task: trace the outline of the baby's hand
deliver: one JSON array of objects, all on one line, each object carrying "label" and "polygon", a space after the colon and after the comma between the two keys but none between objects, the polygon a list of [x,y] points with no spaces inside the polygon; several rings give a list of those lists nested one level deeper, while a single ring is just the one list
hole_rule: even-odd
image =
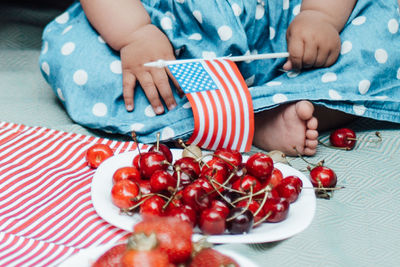
[{"label": "baby's hand", "polygon": [[175,58],[172,47],[167,37],[155,25],[148,24],[135,31],[131,37],[130,42],[120,49],[122,66],[123,84],[123,93],[126,109],[131,112],[134,107],[134,89],[137,80],[140,83],[153,109],[156,114],[162,114],[164,110],[160,97],[160,95],[169,110],[177,106],[169,82],[169,77],[178,88],[179,87],[175,79],[168,70],[163,68],[145,67],[142,64],[160,59],[169,60],[174,60]]},{"label": "baby's hand", "polygon": [[322,67],[327,67],[335,63],[339,55],[341,44],[339,33],[337,30],[322,13],[315,11],[301,11],[289,26],[287,32],[287,37],[288,51],[290,55],[287,62],[283,66],[284,70],[289,70],[293,69],[298,70],[305,68]]}]

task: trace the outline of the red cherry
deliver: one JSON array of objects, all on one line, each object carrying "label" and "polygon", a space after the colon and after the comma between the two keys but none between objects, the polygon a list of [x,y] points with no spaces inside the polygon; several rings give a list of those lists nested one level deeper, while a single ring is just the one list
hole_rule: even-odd
[{"label": "red cherry", "polygon": [[265,216],[270,213],[270,214],[266,220],[266,221],[271,222],[278,222],[282,221],[287,218],[289,210],[290,204],[288,200],[284,198],[269,198],[265,203],[263,207],[264,212]]},{"label": "red cherry", "polygon": [[160,153],[152,151],[153,152],[146,152],[141,154],[139,161],[140,169],[142,176],[143,179],[149,179],[154,172],[158,170],[165,170],[168,168],[168,164],[166,164],[166,159],[164,155]]},{"label": "red cherry", "polygon": [[219,192],[223,192],[225,190],[223,186],[222,188],[222,185],[225,181],[226,178],[223,172],[224,171],[213,171],[212,169],[208,169],[207,171],[201,173],[199,179],[204,179],[212,183],[211,188],[213,184],[215,188],[218,189]]},{"label": "red cherry", "polygon": [[145,216],[151,216],[149,217],[156,216],[161,216],[164,214],[163,207],[164,206],[166,202],[162,197],[155,195],[153,195],[145,200],[140,206],[140,213],[143,218],[147,217]]},{"label": "red cherry", "polygon": [[344,148],[350,150],[355,147],[356,139],[356,135],[354,131],[348,128],[339,128],[341,129],[337,129],[330,134],[330,142],[332,146]]},{"label": "red cherry", "polygon": [[190,184],[183,189],[182,194],[182,199],[184,203],[190,206],[196,211],[204,210],[210,206],[211,202],[206,190],[205,190],[198,184]]},{"label": "red cherry", "polygon": [[140,163],[139,162],[141,154],[137,154],[134,158],[132,164],[132,165],[138,169],[139,171],[140,169],[140,165],[139,165]]},{"label": "red cherry", "polygon": [[278,186],[276,186],[276,191],[278,192],[279,196],[285,198],[291,203],[295,202],[297,200],[302,188],[302,182],[299,177],[294,176],[290,176],[285,178],[284,178]]},{"label": "red cherry", "polygon": [[231,171],[234,167],[234,166],[237,167],[241,165],[242,163],[242,157],[241,153],[237,151],[233,151],[229,149],[224,148],[220,148],[215,151],[214,154],[223,159],[231,163],[233,165],[227,164],[227,165]]},{"label": "red cherry", "polygon": [[[192,169],[188,168],[183,168],[179,170],[180,180],[180,187],[183,187],[187,185],[192,183],[196,178],[197,180],[197,174]],[[176,181],[178,178],[178,171],[174,171],[173,173],[173,177],[174,177]],[[181,189],[183,188],[178,188]]]},{"label": "red cherry", "polygon": [[228,164],[226,163],[222,160],[218,158],[215,157],[210,160],[205,163],[207,164],[204,164],[201,170],[201,175],[203,175],[208,174],[213,172],[217,172],[217,171],[222,173],[222,175],[226,177],[228,175],[229,169]]},{"label": "red cherry", "polygon": [[191,224],[193,228],[196,225],[197,221],[197,215],[195,211],[191,206],[184,204],[185,205],[175,206],[170,206],[172,207],[168,209],[167,214],[169,216],[178,218]]},{"label": "red cherry", "polygon": [[249,157],[245,165],[248,173],[253,176],[260,179],[261,180],[265,180],[269,178],[272,172],[274,167],[272,158],[265,154],[260,152],[258,152]]},{"label": "red cherry", "polygon": [[198,162],[194,158],[190,157],[183,157],[180,159],[176,160],[174,164],[174,167],[175,171],[178,167],[182,170],[183,169],[188,169],[192,170],[195,176],[197,176],[193,178],[195,179],[199,176],[200,172],[200,166]]},{"label": "red cherry", "polygon": [[114,155],[113,151],[112,150],[108,145],[104,144],[96,144],[92,146],[86,151],[86,160],[88,165],[92,168],[96,168],[105,160],[110,157]]},{"label": "red cherry", "polygon": [[311,182],[312,183],[314,187],[318,187],[331,188],[336,186],[337,181],[337,177],[334,171],[331,169],[327,167],[323,166],[318,166],[313,168],[310,172]]},{"label": "red cherry", "polygon": [[127,167],[122,167],[116,170],[113,175],[113,183],[115,183],[119,181],[120,180],[130,180],[134,182],[135,182],[139,181],[141,177],[140,172],[136,167],[130,166],[125,166]]},{"label": "red cherry", "polygon": [[283,175],[282,173],[279,169],[275,168],[274,168],[271,175],[269,179],[268,178],[264,184],[269,185],[272,187],[276,187],[282,180],[283,179]]},{"label": "red cherry", "polygon": [[151,191],[155,193],[160,193],[158,192],[166,191],[170,188],[174,189],[176,187],[176,183],[177,183],[173,176],[168,172],[165,170],[157,170],[151,175],[150,179]]},{"label": "red cherry", "polygon": [[134,200],[139,194],[140,189],[137,184],[131,181],[127,180],[122,180],[113,185],[111,192],[112,200],[113,204],[120,208],[121,209],[127,209],[133,206],[138,202],[134,201]]},{"label": "red cherry", "polygon": [[256,178],[250,175],[245,175],[244,177],[240,179],[235,181],[232,185],[232,189],[239,191],[248,193],[249,192],[251,191],[251,187],[253,187],[253,193],[257,192],[262,189],[262,186],[260,181]]},{"label": "red cherry", "polygon": [[154,151],[162,153],[165,157],[168,162],[172,163],[173,159],[173,155],[170,149],[167,145],[163,144],[158,144],[158,151],[157,149],[157,145],[153,145],[148,151]]},{"label": "red cherry", "polygon": [[214,199],[211,204],[211,208],[219,212],[220,212],[221,216],[225,218],[227,217],[230,211],[229,207],[222,201],[220,200]]},{"label": "red cherry", "polygon": [[150,194],[152,192],[151,189],[150,180],[144,180],[140,179],[140,180],[136,182],[139,186],[141,194],[144,195]]},{"label": "red cherry", "polygon": [[211,208],[205,210],[203,210],[200,215],[199,226],[201,230],[204,234],[210,235],[214,235],[223,234],[225,231],[226,227],[225,223],[225,218],[221,217],[221,216],[220,212],[215,210]]}]

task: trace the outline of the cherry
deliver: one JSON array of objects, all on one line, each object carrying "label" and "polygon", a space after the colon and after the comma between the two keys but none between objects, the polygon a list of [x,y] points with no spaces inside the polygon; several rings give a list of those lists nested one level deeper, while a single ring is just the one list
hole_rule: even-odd
[{"label": "cherry", "polygon": [[140,179],[140,180],[136,182],[139,186],[141,194],[144,195],[150,194],[152,192],[151,189],[150,180],[144,180]]},{"label": "cherry", "polygon": [[181,171],[183,169],[188,169],[194,172],[191,173],[195,175],[194,179],[195,179],[199,176],[200,172],[200,166],[199,164],[194,158],[190,157],[183,157],[175,161],[174,165],[173,165],[175,170],[179,169],[180,167]]},{"label": "cherry", "polygon": [[267,155],[263,153],[259,152],[250,156],[247,161],[245,165],[248,173],[253,176],[261,180],[265,180],[269,178],[273,170],[273,160]]},{"label": "cherry", "polygon": [[183,189],[182,194],[182,199],[184,203],[190,206],[195,210],[198,211],[203,210],[209,207],[211,203],[210,199],[206,191],[198,184],[190,184]]},{"label": "cherry", "polygon": [[222,201],[220,200],[214,199],[211,203],[211,208],[215,210],[216,211],[220,212],[221,216],[225,218],[227,217],[230,211],[229,207]]},{"label": "cherry", "polygon": [[174,206],[170,205],[167,211],[167,215],[169,216],[178,218],[191,224],[193,228],[196,225],[197,221],[197,215],[195,211],[191,206],[184,204],[183,204],[179,206]]},{"label": "cherry", "polygon": [[215,210],[212,208],[208,208],[210,209],[206,209],[201,212],[199,222],[199,226],[203,233],[209,235],[216,235],[221,234],[225,232],[226,226],[225,217],[221,217],[221,215],[220,211]]},{"label": "cherry", "polygon": [[149,179],[154,172],[158,170],[165,170],[168,168],[168,164],[166,164],[166,159],[164,155],[160,153],[153,151],[149,151],[151,152],[146,152],[141,154],[139,161],[140,169],[142,176],[143,179]]},{"label": "cherry", "polygon": [[136,167],[130,166],[125,166],[127,167],[122,167],[116,170],[113,175],[113,183],[115,183],[119,181],[120,180],[130,180],[134,182],[136,182],[140,180],[141,178],[140,172]]},{"label": "cherry", "polygon": [[243,192],[250,192],[252,186],[252,189],[253,193],[257,192],[262,189],[262,186],[260,181],[254,177],[250,175],[245,175],[244,177],[240,179],[235,181],[232,185],[232,189]]},{"label": "cherry", "polygon": [[[192,183],[197,177],[197,176],[194,170],[189,168],[182,168],[179,170],[180,180],[180,186],[185,186]],[[177,181],[178,177],[178,171],[174,171],[173,174],[173,176]],[[181,189],[180,187],[179,189]]]},{"label": "cherry", "polygon": [[136,204],[135,198],[137,198],[140,192],[139,186],[135,183],[129,180],[122,180],[113,185],[111,192],[112,200],[113,204],[120,208],[121,209],[128,209]]},{"label": "cherry", "polygon": [[214,153],[214,155],[219,156],[218,157],[223,159],[232,164],[227,164],[230,170],[231,170],[235,167],[237,167],[241,165],[242,163],[242,157],[241,153],[237,151],[233,151],[229,149],[225,148],[218,148]]},{"label": "cherry", "polygon": [[215,198],[217,195],[217,193],[215,192],[213,187],[209,181],[210,180],[208,180],[204,178],[200,178],[196,180],[195,180],[192,184],[198,185],[206,191],[210,199],[210,200]]},{"label": "cherry", "polygon": [[311,182],[314,187],[332,188],[336,186],[337,181],[337,177],[334,171],[331,169],[327,167],[323,166],[315,166],[310,172]]},{"label": "cherry", "polygon": [[268,198],[263,207],[264,212],[265,216],[268,216],[266,220],[266,221],[271,222],[278,222],[282,221],[287,218],[289,211],[290,204],[288,200],[284,198]]},{"label": "cherry", "polygon": [[222,198],[221,200],[229,206],[236,200],[242,196],[243,195],[239,193],[234,191],[224,191],[222,194]]},{"label": "cherry", "polygon": [[222,192],[224,191],[224,187],[222,187],[222,184],[224,184],[226,178],[223,172],[224,171],[219,171],[215,169],[214,170],[210,169],[205,170],[207,171],[202,172],[199,178],[200,179],[204,179],[211,182],[214,186],[214,188],[211,184],[211,187],[219,190],[217,191]]},{"label": "cherry", "polygon": [[251,229],[253,225],[254,221],[253,215],[251,211],[245,209],[240,207],[236,207],[232,209],[231,210],[226,221],[226,227],[231,234],[239,234],[248,233]]},{"label": "cherry", "polygon": [[279,196],[285,198],[291,203],[295,202],[297,200],[302,188],[302,183],[301,179],[295,176],[289,176],[285,178],[284,178],[278,186],[276,186],[276,191],[278,192]]},{"label": "cherry", "polygon": [[88,165],[92,168],[96,168],[105,160],[110,157],[114,155],[113,151],[112,150],[108,145],[104,144],[96,144],[92,146],[86,151],[86,160]]},{"label": "cherry", "polygon": [[350,150],[354,148],[356,141],[356,135],[354,131],[348,128],[339,128],[341,129],[337,129],[330,134],[330,142],[332,146],[337,147],[344,148],[348,150]]},{"label": "cherry", "polygon": [[[254,200],[254,199],[249,202],[248,200],[243,200],[237,203],[236,207],[239,207],[246,208],[251,211],[254,217],[254,221],[255,223],[261,220],[265,215],[263,209],[260,209],[259,211],[260,205],[260,203]],[[256,214],[257,210],[259,212]]]},{"label": "cherry", "polygon": [[221,175],[225,177],[227,177],[229,171],[229,167],[228,164],[221,159],[215,157],[210,160],[205,163],[207,164],[204,164],[201,170],[201,175],[205,175],[210,173],[213,172],[221,172]]},{"label": "cherry", "polygon": [[283,178],[283,174],[282,173],[279,169],[275,168],[274,168],[271,175],[269,179],[266,180],[264,184],[266,185],[270,185],[271,187],[275,187],[281,182]]},{"label": "cherry", "polygon": [[152,146],[148,151],[154,151],[159,152],[165,156],[166,160],[170,163],[172,163],[173,159],[173,157],[172,153],[170,149],[167,145],[158,143],[158,146],[157,144]]},{"label": "cherry", "polygon": [[175,188],[176,186],[177,181],[176,180],[170,173],[165,170],[157,170],[151,175],[150,179],[151,191],[155,193],[166,191],[170,188]]},{"label": "cherry", "polygon": [[140,169],[140,164],[139,162],[141,154],[137,154],[134,158],[132,164],[132,165],[138,169],[139,171]]},{"label": "cherry", "polygon": [[164,213],[163,206],[164,206],[166,202],[162,197],[155,195],[153,195],[145,200],[140,206],[140,213],[144,219],[148,216],[152,217],[153,216],[162,216]]}]

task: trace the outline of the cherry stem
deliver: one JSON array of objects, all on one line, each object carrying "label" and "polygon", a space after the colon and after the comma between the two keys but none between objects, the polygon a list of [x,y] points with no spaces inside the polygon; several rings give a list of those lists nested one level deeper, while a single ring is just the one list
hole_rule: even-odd
[{"label": "cherry stem", "polygon": [[[253,196],[257,196],[267,192],[270,192],[271,191],[271,187],[269,185],[264,188],[260,190],[253,194]],[[237,203],[238,202],[246,199],[250,197],[250,195],[246,195],[244,196],[239,198],[234,201],[233,202],[233,203]],[[236,191],[241,193],[243,194],[245,194],[241,191]]]},{"label": "cherry stem", "polygon": [[320,190],[333,191],[342,189],[346,188],[343,186],[339,187],[335,187],[331,188],[323,187],[322,186],[322,185],[319,181],[319,185],[321,185],[321,186],[315,187],[301,187],[301,189],[307,189]]},{"label": "cherry stem", "polygon": [[269,188],[268,189],[270,190],[266,190],[266,191],[263,198],[262,202],[261,202],[259,207],[254,214],[255,217],[262,209],[265,203],[270,192],[272,188],[268,185],[265,189]]},{"label": "cherry stem", "polygon": [[[338,147],[330,145],[327,144],[318,139],[318,143],[326,147],[334,149],[343,150],[344,150],[348,151],[352,149],[353,148],[347,147]],[[348,140],[352,140],[353,139],[347,138]],[[355,138],[354,140],[356,140]]]},{"label": "cherry stem", "polygon": [[253,192],[253,185],[251,185],[250,188],[250,196],[245,208],[238,214],[236,216],[232,216],[232,217],[226,219],[227,222],[228,220],[228,222],[238,217],[248,210],[249,207],[252,200]]},{"label": "cherry stem", "polygon": [[313,166],[323,166],[324,162],[324,160],[322,160],[316,164],[314,163],[312,163],[307,160],[300,154],[296,148],[297,147],[293,147],[293,148],[295,151],[298,157],[300,158],[305,162]]},{"label": "cherry stem", "polygon": [[139,144],[137,140],[137,136],[135,132],[133,130],[131,133],[131,136],[133,140],[137,147],[137,149],[139,153],[140,156],[141,154],[141,150],[140,152]]},{"label": "cherry stem", "polygon": [[159,151],[160,137],[160,132],[157,132],[156,136],[157,136],[156,146],[156,150]]},{"label": "cherry stem", "polygon": [[272,211],[269,211],[263,218],[253,224],[253,228],[254,227],[262,223],[270,217],[272,213]]},{"label": "cherry stem", "polygon": [[[222,185],[217,189],[213,182],[213,180],[216,184],[217,182],[210,177],[208,176],[206,176],[210,183],[213,188],[213,191],[207,193],[206,195],[209,195],[215,192],[217,192],[217,194],[219,194],[223,199],[224,197],[220,191],[219,190],[222,186]],[[233,208],[236,206],[232,203],[228,202]]]},{"label": "cherry stem", "polygon": [[214,154],[211,155],[220,159],[229,165],[233,168],[234,168],[235,171],[237,171],[237,166],[236,166],[229,161],[222,157],[218,155]]},{"label": "cherry stem", "polygon": [[170,203],[174,198],[178,190],[181,180],[181,170],[179,166],[178,165],[176,169],[177,175],[177,183],[175,188],[167,202],[166,202],[162,208],[164,211],[167,208]]}]

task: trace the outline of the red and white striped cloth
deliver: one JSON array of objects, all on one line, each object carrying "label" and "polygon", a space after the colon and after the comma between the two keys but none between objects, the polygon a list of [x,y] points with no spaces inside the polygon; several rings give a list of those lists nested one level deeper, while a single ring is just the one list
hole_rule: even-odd
[{"label": "red and white striped cloth", "polygon": [[126,237],[128,233],[111,225],[98,216],[91,202],[91,181],[95,171],[86,166],[85,155],[86,150],[95,143],[106,143],[113,149],[115,154],[135,149],[136,145],[132,142],[121,142],[58,131],[40,127],[29,127],[22,125],[0,122],[0,266],[56,266],[67,258],[81,249],[99,245],[108,242],[116,242]]}]

